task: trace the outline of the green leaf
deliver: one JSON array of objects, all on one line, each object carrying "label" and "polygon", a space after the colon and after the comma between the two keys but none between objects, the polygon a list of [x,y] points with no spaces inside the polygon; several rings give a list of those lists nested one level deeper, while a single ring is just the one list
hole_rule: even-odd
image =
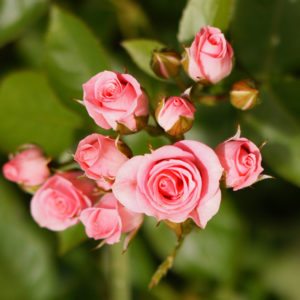
[{"label": "green leaf", "polygon": [[46,10],[48,0],[1,0],[0,5],[0,46],[12,40],[18,36],[20,32],[24,30],[24,28],[30,24],[42,14]]},{"label": "green leaf", "polygon": [[134,39],[132,40],[122,41],[122,45],[139,68],[149,75],[157,79],[159,79],[152,70],[150,66],[152,55],[153,50],[157,50],[161,49],[165,47],[162,43],[159,42],[154,40],[140,39]]},{"label": "green leaf", "polygon": [[299,103],[300,93],[300,80],[286,79],[286,80],[274,81],[269,85],[264,85],[261,89],[261,100],[262,104],[258,106],[250,112],[243,114],[244,123],[247,127],[243,135],[253,139],[258,145],[267,138],[269,141],[262,151],[263,160],[279,175],[300,187],[300,130],[299,117],[300,107]]},{"label": "green leaf", "polygon": [[86,110],[80,105],[71,99],[82,99],[82,84],[89,80],[93,76],[101,71],[109,68],[109,64],[100,43],[85,24],[74,16],[67,12],[53,5],[51,12],[50,19],[50,23],[46,39],[45,50],[45,67],[51,82],[59,95],[69,107],[87,116]]},{"label": "green leaf", "polygon": [[293,71],[298,69],[300,65],[300,39],[294,39],[299,33],[300,20],[299,16],[300,10],[300,1],[284,1],[280,0],[268,1],[255,0],[251,1],[245,0],[239,0],[237,3],[231,29],[231,35],[234,42],[234,48],[236,57],[238,62],[251,73],[260,79],[265,79],[270,73],[286,71]]},{"label": "green leaf", "polygon": [[80,223],[67,229],[63,231],[57,232],[57,234],[59,241],[59,247],[58,251],[60,255],[63,255],[76,246],[77,246],[89,238],[86,235],[84,227],[82,223]]},{"label": "green leaf", "polygon": [[232,0],[189,0],[183,12],[183,14],[179,24],[179,28],[178,37],[179,42],[188,42],[194,37],[195,33],[199,31],[201,27],[208,25],[217,27],[224,31],[228,28],[229,23],[231,14]]},{"label": "green leaf", "polygon": [[27,210],[26,212],[20,194],[15,192],[15,187],[7,182],[1,177],[0,180],[0,238],[1,242],[0,253],[0,262],[1,266],[0,273],[0,299],[53,299],[57,298],[56,279],[55,262],[54,257],[52,257],[50,245],[37,226],[29,219]]},{"label": "green leaf", "polygon": [[82,125],[79,117],[65,108],[61,104],[49,86],[44,76],[36,72],[28,71],[22,71],[7,76],[3,81],[0,87],[0,133],[1,139],[0,150],[6,153],[15,150],[16,147],[24,143],[36,143],[43,147],[49,155],[57,155],[62,151],[73,144],[73,140],[75,129]]}]

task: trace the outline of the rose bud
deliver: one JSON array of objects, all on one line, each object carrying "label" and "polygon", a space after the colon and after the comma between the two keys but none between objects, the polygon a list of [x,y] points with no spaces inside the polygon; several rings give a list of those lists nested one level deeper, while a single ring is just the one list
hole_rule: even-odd
[{"label": "rose bud", "polygon": [[9,180],[25,186],[36,186],[41,184],[50,176],[50,171],[48,165],[50,159],[45,156],[43,152],[39,147],[35,145],[29,144],[21,147],[22,150],[14,156],[11,156],[11,158],[3,167],[3,173],[5,177]]},{"label": "rose bud", "polygon": [[131,151],[122,141],[98,134],[95,133],[88,136],[79,142],[74,158],[79,164],[84,171],[86,176],[92,179],[98,180],[103,177],[112,180],[114,179],[117,172],[121,165],[128,160],[128,157],[131,156]]},{"label": "rose bud", "polygon": [[157,76],[164,79],[169,79],[167,78],[173,77],[177,75],[180,69],[181,62],[181,58],[179,54],[175,51],[170,50],[166,49],[163,49],[159,51],[154,50],[152,55],[151,64],[150,64],[152,69]]},{"label": "rose bud", "polygon": [[168,134],[176,136],[180,135],[184,133],[189,130],[192,126],[194,118],[194,113],[196,110],[195,106],[188,100],[184,98],[180,97],[169,97],[167,98],[163,98],[160,102],[156,110],[155,115],[157,120],[159,124]]},{"label": "rose bud", "polygon": [[232,67],[232,63],[233,51],[230,45],[226,40],[220,29],[210,26],[206,26],[201,28],[200,32],[195,35],[195,38],[190,47],[186,47],[182,60],[182,64],[185,71],[194,81],[209,82],[214,84],[230,74]]},{"label": "rose bud", "polygon": [[252,108],[257,104],[259,103],[259,92],[255,87],[255,85],[253,81],[249,79],[244,79],[237,82],[233,85],[231,90],[230,93],[230,101],[233,106],[239,109],[244,110],[248,110]]},{"label": "rose bud", "polygon": [[150,154],[135,156],[123,164],[117,173],[115,182],[112,188],[113,192],[116,197],[126,208],[138,213],[144,213],[150,216],[154,216],[158,221],[163,220],[168,220],[175,223],[180,223],[192,218],[197,225],[204,228],[209,220],[217,213],[221,199],[221,194],[219,182],[222,175],[223,169],[215,152],[209,147],[199,142],[190,140],[184,140],[171,145],[167,145],[155,150]]},{"label": "rose bud", "polygon": [[240,130],[238,130],[237,134],[233,137],[226,141],[218,145],[215,150],[224,169],[225,175],[225,182],[227,187],[232,187],[234,191],[244,188],[251,185],[260,179],[260,174],[262,173],[263,169],[261,165],[262,157],[259,149],[254,143],[249,140],[245,138],[240,138]]},{"label": "rose bud", "polygon": [[135,132],[141,129],[147,123],[148,111],[148,99],[145,93],[142,89],[140,85],[134,77],[128,74],[122,74],[115,72],[107,71],[103,71],[93,77],[83,85],[83,102],[89,114],[99,126],[105,129],[113,129],[119,131],[124,134]]},{"label": "rose bud", "polygon": [[120,241],[120,237],[122,233],[126,233],[134,230],[139,227],[143,219],[142,214],[135,213],[130,211],[124,207],[120,204],[112,193],[107,193],[109,194],[104,195],[98,205],[94,207],[85,209],[81,214],[80,217],[81,222],[84,224],[87,236],[96,240],[101,239],[105,239],[105,243],[109,244],[113,244]]},{"label": "rose bud", "polygon": [[78,218],[82,210],[92,206],[92,205],[98,198],[95,194],[95,184],[92,180],[85,178],[79,178],[84,174],[80,171],[71,171],[54,175],[45,182],[34,195],[31,201],[31,213],[34,219],[41,227],[45,227],[54,231],[61,231],[79,222]]}]

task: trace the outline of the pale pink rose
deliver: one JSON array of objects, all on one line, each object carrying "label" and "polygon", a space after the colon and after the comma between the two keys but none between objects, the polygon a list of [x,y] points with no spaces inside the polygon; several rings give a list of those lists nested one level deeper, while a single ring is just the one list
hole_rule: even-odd
[{"label": "pale pink rose", "polygon": [[137,123],[135,117],[144,117],[148,116],[148,98],[135,78],[128,74],[122,74],[110,71],[103,71],[93,77],[83,85],[84,97],[83,95],[84,104],[89,114],[99,126],[105,129],[114,128],[112,129],[116,130],[119,122],[124,125],[132,131],[137,131],[138,129]]},{"label": "pale pink rose", "polygon": [[113,180],[118,170],[122,164],[128,160],[128,157],[119,150],[128,150],[125,144],[121,142],[106,136],[99,134],[91,134],[79,142],[74,158],[85,172],[86,176],[92,179],[98,180],[103,177]]},{"label": "pale pink rose", "polygon": [[61,231],[79,222],[79,216],[81,211],[93,205],[97,198],[95,194],[95,184],[92,180],[85,178],[79,178],[84,174],[80,171],[71,171],[66,173],[56,174],[49,178],[39,189],[32,198],[31,205],[31,213],[34,219],[41,227],[45,227],[54,231]]},{"label": "pale pink rose", "polygon": [[130,211],[124,207],[120,204],[112,193],[107,193],[109,194],[104,195],[99,203],[96,207],[88,208],[83,211],[80,216],[80,221],[84,224],[87,236],[96,240],[101,239],[105,239],[106,244],[113,244],[120,241],[121,234],[126,233],[135,229],[139,227],[143,219],[142,214],[135,213]]},{"label": "pale pink rose", "polygon": [[194,40],[189,48],[185,48],[186,52],[182,62],[186,72],[193,80],[198,81],[207,80],[212,83],[216,83],[230,74],[232,67],[232,63],[233,51],[230,45],[226,40],[220,29],[210,26],[206,26],[201,28],[200,32],[196,34]]},{"label": "pale pink rose", "polygon": [[170,134],[177,135],[181,134],[189,130],[192,126],[194,118],[194,114],[196,110],[195,106],[188,100],[184,98],[180,97],[170,97],[166,98],[163,98],[157,107],[155,115],[157,120],[159,124],[166,132],[170,132]]},{"label": "pale pink rose", "polygon": [[221,194],[219,184],[223,169],[214,151],[209,147],[199,142],[190,140],[186,140],[175,143],[173,146],[164,146],[152,152],[143,156],[135,156],[121,166],[117,174],[115,182],[112,188],[113,192],[118,200],[127,208],[138,213],[144,213],[150,216],[154,216],[158,221],[166,219],[176,223],[184,222],[188,218],[192,218],[198,226],[204,228],[211,217],[215,215],[219,208],[221,198]]},{"label": "pale pink rose", "polygon": [[17,183],[22,184],[26,186],[34,186],[42,184],[50,175],[50,171],[48,165],[50,159],[46,158],[42,150],[38,147],[34,145],[24,145],[25,150],[22,151],[13,157],[3,166],[3,174],[7,179]]},{"label": "pale pink rose", "polygon": [[216,152],[223,167],[225,172],[225,182],[227,187],[233,187],[234,192],[235,191],[251,185],[257,181],[259,177],[263,170],[261,165],[262,159],[260,151],[258,147],[254,143],[247,139],[238,137],[234,137],[218,145],[216,149]]}]

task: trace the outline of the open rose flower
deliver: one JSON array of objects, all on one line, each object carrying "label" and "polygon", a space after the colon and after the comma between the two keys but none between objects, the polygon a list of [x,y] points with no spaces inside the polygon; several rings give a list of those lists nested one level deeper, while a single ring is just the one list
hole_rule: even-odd
[{"label": "open rose flower", "polygon": [[240,131],[236,135],[228,140],[218,145],[216,149],[216,152],[223,167],[225,172],[225,182],[227,187],[233,187],[234,192],[235,191],[251,185],[256,182],[259,178],[263,170],[261,165],[262,159],[260,151],[258,147],[254,143],[249,140],[245,138],[240,138]]},{"label": "open rose flower", "polygon": [[34,195],[31,201],[31,213],[34,219],[41,227],[45,227],[54,231],[61,231],[79,222],[78,218],[82,210],[88,207],[92,206],[93,202],[95,202],[97,198],[95,195],[95,184],[92,180],[84,178],[78,178],[84,174],[80,171],[72,171],[54,175],[47,180]]},{"label": "open rose flower", "polygon": [[31,145],[24,145],[24,150],[20,152],[16,155],[11,158],[3,167],[3,174],[7,179],[25,186],[34,186],[42,184],[50,175],[50,171],[48,165],[50,159],[46,158],[42,150],[38,146],[29,144]]},{"label": "open rose flower", "polygon": [[223,169],[214,151],[209,147],[199,142],[190,140],[186,140],[178,142],[171,146],[164,146],[152,152],[143,156],[135,156],[121,166],[117,174],[115,182],[112,189],[116,197],[124,206],[133,211],[153,216],[160,220],[166,219],[176,223],[184,222],[188,218],[192,218],[198,226],[204,228],[211,217],[215,215],[219,208],[221,198],[221,194],[219,184]]},{"label": "open rose flower", "polygon": [[195,36],[194,40],[189,48],[185,48],[185,53],[182,62],[185,71],[193,80],[198,81],[206,80],[212,83],[216,83],[230,74],[232,67],[232,63],[233,51],[230,45],[226,40],[220,29],[209,26],[205,26]]},{"label": "open rose flower", "polygon": [[180,97],[169,97],[167,98],[163,98],[160,102],[156,110],[155,115],[158,122],[161,127],[168,133],[172,135],[177,136],[182,134],[189,130],[192,126],[194,118],[194,114],[196,110],[195,106],[188,100],[184,98]]},{"label": "open rose flower", "polygon": [[141,123],[145,122],[148,115],[148,100],[146,95],[137,81],[134,77],[128,74],[122,74],[110,71],[103,71],[94,76],[87,82],[83,85],[84,97],[83,95],[84,104],[89,114],[100,127],[107,129],[113,128],[115,130],[120,130],[125,127],[130,131],[134,132],[140,129]]},{"label": "open rose flower", "polygon": [[126,233],[134,230],[139,227],[143,219],[142,214],[137,213],[130,211],[118,202],[114,195],[111,193],[107,193],[109,194],[104,195],[98,205],[94,207],[85,209],[81,214],[80,217],[81,222],[84,224],[87,236],[96,240],[101,239],[105,239],[106,244],[113,244],[120,241],[120,237],[122,233]]},{"label": "open rose flower", "polygon": [[92,179],[99,180],[103,178],[109,180],[113,180],[118,170],[122,164],[128,160],[128,157],[123,153],[126,153],[129,157],[131,154],[129,148],[122,142],[100,134],[91,134],[79,142],[75,155],[74,159],[79,163],[81,167],[85,172],[86,176]]}]

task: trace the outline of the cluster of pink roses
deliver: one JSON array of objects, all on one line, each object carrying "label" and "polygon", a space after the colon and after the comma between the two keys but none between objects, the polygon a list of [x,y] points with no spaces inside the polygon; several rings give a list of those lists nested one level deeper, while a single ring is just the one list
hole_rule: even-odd
[{"label": "cluster of pink roses", "polygon": [[[118,242],[122,233],[133,232],[142,224],[144,214],[155,217],[158,221],[165,220],[176,223],[181,223],[191,218],[198,227],[204,228],[209,220],[217,213],[221,200],[220,180],[224,179],[227,186],[237,190],[253,184],[262,176],[261,157],[260,151],[255,144],[238,134],[217,146],[215,151],[203,143],[192,140],[180,140],[173,144],[164,146],[144,155],[132,156],[130,148],[119,139],[95,133],[89,135],[79,142],[74,158],[84,172],[77,170],[57,173],[52,176],[48,166],[49,160],[38,146],[28,145],[22,149],[2,167],[5,177],[26,187],[37,187],[31,202],[31,212],[34,219],[40,226],[56,231],[63,230],[80,222],[84,225],[88,236],[97,240],[102,239],[109,244]],[[136,79],[130,75],[108,71],[104,71],[96,75],[83,85],[83,102],[89,114],[99,126],[105,129],[113,129],[121,133],[132,133],[146,127],[149,113],[147,96]],[[198,33],[190,48],[185,49],[184,67],[193,80],[206,80],[214,84],[231,72],[233,51],[219,29],[207,26]],[[166,133],[178,137],[191,128],[196,108],[187,95],[165,97],[159,103],[155,113],[156,120]]]}]

